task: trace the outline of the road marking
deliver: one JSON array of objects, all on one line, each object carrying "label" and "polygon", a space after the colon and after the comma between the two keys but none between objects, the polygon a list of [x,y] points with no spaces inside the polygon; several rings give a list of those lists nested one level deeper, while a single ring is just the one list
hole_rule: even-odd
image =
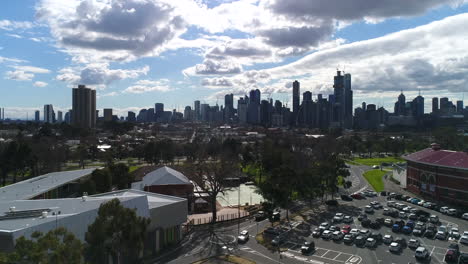
[{"label": "road marking", "polygon": [[331,260],[334,260],[339,257],[342,253],[340,253]]}]

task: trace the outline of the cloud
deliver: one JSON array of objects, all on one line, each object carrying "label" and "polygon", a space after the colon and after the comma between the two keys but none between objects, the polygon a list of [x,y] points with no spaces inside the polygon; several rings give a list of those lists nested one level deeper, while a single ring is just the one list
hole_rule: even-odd
[{"label": "cloud", "polygon": [[89,63],[92,58],[130,60],[145,56],[154,56],[166,49],[165,45],[171,40],[177,37],[185,31],[185,23],[181,16],[175,14],[173,6],[160,1],[146,0],[111,0],[98,1],[94,0],[82,1],[73,0],[65,2],[61,0],[43,0],[38,5],[36,16],[40,21],[45,21],[51,29],[52,34],[66,51],[74,56],[79,55],[86,56]]},{"label": "cloud", "polygon": [[20,30],[29,29],[35,27],[36,25],[35,23],[28,21],[20,21],[4,20],[0,20],[0,29],[9,31],[16,30]]},{"label": "cloud", "polygon": [[[297,61],[282,66],[256,71],[249,71],[229,77],[231,82],[248,84],[252,87],[260,87],[265,90],[274,87],[284,86],[284,78],[298,78],[305,89],[317,92],[331,90],[335,68],[339,66],[352,74],[353,82],[353,89],[357,92],[377,92],[381,93],[398,91],[402,88],[406,91],[433,91],[437,90],[453,92],[462,91],[468,86],[468,51],[465,46],[465,37],[468,33],[468,14],[460,14],[422,26],[373,39],[346,44],[313,53],[306,56]],[[283,89],[278,91],[290,92],[292,91]]]},{"label": "cloud", "polygon": [[22,39],[23,37],[17,34],[11,34],[7,33],[4,35],[19,39]]},{"label": "cloud", "polygon": [[15,58],[4,57],[0,56],[0,63],[6,63],[4,62],[11,63],[23,63],[28,61],[24,60],[23,60]]},{"label": "cloud", "polygon": [[205,59],[202,64],[198,64],[192,67],[188,68],[183,71],[184,75],[209,75],[230,74],[234,74],[242,72],[242,66],[235,62],[234,61],[226,60],[219,61],[210,59]]},{"label": "cloud", "polygon": [[7,79],[21,81],[31,81],[34,76],[34,74],[23,71],[7,71],[5,75],[6,80]]},{"label": "cloud", "polygon": [[326,24],[321,27],[308,27],[310,26],[296,27],[274,28],[259,31],[258,34],[265,38],[266,43],[276,47],[297,47],[304,48],[312,46],[318,46],[319,43],[328,39],[332,34],[334,29],[332,24]]},{"label": "cloud", "polygon": [[169,86],[169,80],[165,79],[162,79],[158,80],[141,80],[137,81],[134,85],[127,88],[122,92],[125,93],[129,93],[138,94],[157,91],[160,92],[166,92],[172,90]]},{"label": "cloud", "polygon": [[36,87],[44,87],[48,85],[48,83],[40,81],[37,81],[32,84]]},{"label": "cloud", "polygon": [[100,85],[106,86],[113,82],[126,79],[135,79],[147,74],[149,70],[149,66],[144,66],[140,68],[130,70],[128,69],[109,69],[109,63],[101,63],[99,64],[91,64],[81,69],[73,68],[64,68],[59,71],[59,75],[56,76],[56,79],[71,84]]},{"label": "cloud", "polygon": [[211,88],[219,89],[220,88],[226,87],[230,87],[234,86],[234,84],[229,78],[223,77],[217,77],[213,78],[206,78],[202,80],[201,84],[206,87]]},{"label": "cloud", "polygon": [[50,73],[50,70],[43,68],[31,66],[11,66],[17,70],[22,71],[33,73],[41,73],[43,74]]}]

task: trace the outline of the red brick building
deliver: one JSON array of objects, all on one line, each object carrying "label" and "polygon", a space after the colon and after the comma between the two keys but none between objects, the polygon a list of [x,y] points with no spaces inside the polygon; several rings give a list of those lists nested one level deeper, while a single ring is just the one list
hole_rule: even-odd
[{"label": "red brick building", "polygon": [[403,157],[407,162],[407,189],[414,193],[435,201],[442,201],[463,206],[468,206],[468,153],[445,150],[441,150],[440,145],[433,143],[430,148],[417,152],[408,155]]}]

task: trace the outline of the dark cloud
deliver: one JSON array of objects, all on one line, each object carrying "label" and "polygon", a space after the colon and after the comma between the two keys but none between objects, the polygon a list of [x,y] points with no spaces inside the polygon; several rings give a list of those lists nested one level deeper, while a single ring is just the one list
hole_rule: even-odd
[{"label": "dark cloud", "polygon": [[271,57],[272,53],[271,49],[270,49],[264,45],[257,45],[259,44],[252,41],[246,40],[234,40],[226,42],[222,45],[216,47],[209,51],[206,56],[208,58],[216,58],[229,56],[234,57],[250,57],[248,58],[257,57]]},{"label": "dark cloud", "polygon": [[303,48],[313,46],[317,46],[321,42],[329,38],[333,32],[333,24],[325,24],[320,27],[308,27],[310,26],[297,27],[275,28],[264,30],[259,31],[258,35],[265,38],[265,42],[270,45],[277,47],[301,47]]},{"label": "dark cloud", "polygon": [[274,13],[286,16],[289,19],[303,21],[315,20],[318,18],[333,19],[349,21],[354,20],[360,20],[364,18],[382,19],[391,17],[410,16],[420,15],[433,8],[447,4],[452,4],[463,3],[463,0],[423,0],[419,1],[415,0],[328,0],[296,0],[292,1],[278,0],[274,0],[268,6]]}]

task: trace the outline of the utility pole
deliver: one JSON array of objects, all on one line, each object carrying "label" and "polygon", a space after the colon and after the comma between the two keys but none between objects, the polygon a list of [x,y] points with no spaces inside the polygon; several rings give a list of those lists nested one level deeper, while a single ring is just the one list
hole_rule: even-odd
[{"label": "utility pole", "polygon": [[240,192],[241,184],[239,184],[238,191],[238,235],[240,232],[240,204],[241,206],[240,201]]}]

